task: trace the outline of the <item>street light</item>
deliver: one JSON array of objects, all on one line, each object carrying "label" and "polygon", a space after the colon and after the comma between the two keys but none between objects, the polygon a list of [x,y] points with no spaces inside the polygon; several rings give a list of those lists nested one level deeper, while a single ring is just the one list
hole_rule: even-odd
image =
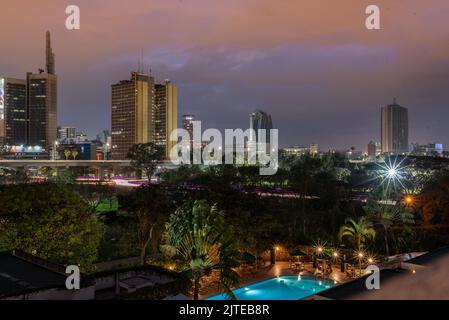
[{"label": "street light", "polygon": [[109,160],[110,143],[109,145],[109,143],[106,143],[106,149],[105,156],[105,160]]},{"label": "street light", "polygon": [[359,275],[363,274],[362,273],[361,264],[361,262],[364,257],[364,253],[361,251],[360,250],[357,254],[357,255],[359,262]]},{"label": "street light", "polygon": [[57,160],[57,147],[59,144],[60,143],[56,140],[54,141],[53,154],[53,160]]},{"label": "street light", "polygon": [[414,202],[414,198],[410,195],[409,195],[405,197],[405,203],[409,205],[413,203]]}]

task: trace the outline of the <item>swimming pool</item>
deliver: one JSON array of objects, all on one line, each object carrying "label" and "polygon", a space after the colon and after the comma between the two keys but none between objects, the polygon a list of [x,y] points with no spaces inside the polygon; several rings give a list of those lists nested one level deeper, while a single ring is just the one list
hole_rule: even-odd
[{"label": "swimming pool", "polygon": [[[305,298],[327,289],[335,285],[333,281],[324,281],[318,280],[312,277],[304,276],[279,276],[281,277],[272,278],[262,281],[240,288],[233,290],[238,300],[297,300]],[[228,299],[225,294],[221,294],[205,299],[206,300],[224,300]]]}]

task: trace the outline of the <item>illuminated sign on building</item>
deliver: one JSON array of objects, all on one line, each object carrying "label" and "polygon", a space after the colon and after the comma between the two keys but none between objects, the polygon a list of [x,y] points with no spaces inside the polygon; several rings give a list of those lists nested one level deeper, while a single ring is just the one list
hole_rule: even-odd
[{"label": "illuminated sign on building", "polygon": [[11,146],[10,151],[12,153],[39,153],[43,151],[42,147],[40,146],[26,146],[20,145],[22,146]]},{"label": "illuminated sign on building", "polygon": [[4,114],[5,100],[4,93],[5,91],[4,86],[5,82],[3,78],[0,78],[0,120],[3,120],[4,118]]}]

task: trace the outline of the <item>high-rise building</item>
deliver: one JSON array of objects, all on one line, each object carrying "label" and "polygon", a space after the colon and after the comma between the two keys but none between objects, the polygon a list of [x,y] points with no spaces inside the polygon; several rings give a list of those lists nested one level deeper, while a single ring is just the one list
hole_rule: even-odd
[{"label": "high-rise building", "polygon": [[111,147],[111,155],[114,160],[126,159],[128,151],[134,144],[151,142],[152,124],[153,93],[154,83],[154,78],[146,74],[138,72],[132,72],[130,80],[119,81],[119,83],[112,85],[112,98]]},{"label": "high-rise building", "polygon": [[367,153],[369,158],[374,159],[382,153],[381,144],[382,143],[378,142],[370,141],[368,144],[368,151]]},{"label": "high-rise building", "polygon": [[57,138],[57,79],[56,75],[42,72],[37,74],[29,73],[27,75],[27,91],[28,113],[28,145],[37,145],[46,148],[52,148]]},{"label": "high-rise building", "polygon": [[60,141],[67,141],[74,140],[76,137],[76,129],[75,127],[65,126],[60,126],[62,127],[58,127],[58,135],[57,139]]},{"label": "high-rise building", "polygon": [[57,77],[55,74],[55,56],[52,50],[51,44],[50,33],[46,32],[46,70],[39,69],[39,73],[27,73],[26,80],[22,80],[9,78],[1,78],[0,85],[0,143],[5,143],[9,145],[28,145],[29,147],[50,149],[55,147],[57,136]]},{"label": "high-rise building", "polygon": [[156,84],[154,90],[155,96],[153,108],[153,142],[164,150],[165,158],[169,159],[170,150],[176,145],[177,141],[170,141],[170,136],[173,130],[178,129],[178,98],[177,87],[171,84],[169,80],[165,80],[164,84]]},{"label": "high-rise building", "polygon": [[397,104],[395,98],[393,104],[382,107],[381,122],[381,136],[382,152],[392,154],[402,154],[408,152],[408,109]]},{"label": "high-rise building", "polygon": [[27,114],[26,91],[26,80],[7,78],[0,77],[0,145],[8,144],[9,145],[27,145]]},{"label": "high-rise building", "polygon": [[268,114],[263,111],[259,110],[257,110],[249,115],[250,117],[250,129],[255,130],[251,134],[249,138],[249,142],[255,142],[259,143],[260,138],[259,135],[258,130],[263,129],[261,130],[266,130],[266,141],[261,142],[263,143],[270,143],[270,131],[273,127],[272,126],[272,120],[271,115]]},{"label": "high-rise building", "polygon": [[183,115],[182,118],[182,128],[189,132],[190,139],[192,142],[193,138],[193,121],[195,121],[195,116],[193,115]]},{"label": "high-rise building", "polygon": [[37,145],[46,148],[53,148],[57,138],[57,77],[55,73],[55,57],[51,46],[50,33],[46,32],[46,72],[40,68],[39,73],[27,73],[27,101],[28,123],[27,141],[29,145]]}]

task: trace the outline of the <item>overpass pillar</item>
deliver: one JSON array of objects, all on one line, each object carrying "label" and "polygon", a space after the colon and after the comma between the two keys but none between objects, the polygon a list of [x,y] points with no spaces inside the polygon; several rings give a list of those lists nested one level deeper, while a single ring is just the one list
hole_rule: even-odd
[{"label": "overpass pillar", "polygon": [[99,178],[101,179],[99,180],[103,180],[104,178],[104,168],[101,166],[100,165],[97,169],[97,173]]}]

